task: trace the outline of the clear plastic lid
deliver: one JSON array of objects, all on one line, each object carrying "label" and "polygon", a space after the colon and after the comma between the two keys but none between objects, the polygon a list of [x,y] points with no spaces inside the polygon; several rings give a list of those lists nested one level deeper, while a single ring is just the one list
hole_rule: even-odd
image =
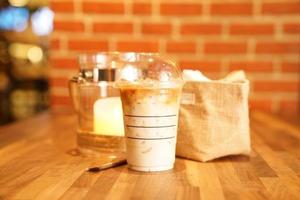
[{"label": "clear plastic lid", "polygon": [[123,87],[136,87],[159,88],[165,88],[182,87],[183,84],[183,80],[181,72],[177,65],[172,61],[163,57],[158,54],[150,53],[119,53],[119,59],[121,60],[122,64],[117,67],[117,72],[116,87],[122,88]]}]

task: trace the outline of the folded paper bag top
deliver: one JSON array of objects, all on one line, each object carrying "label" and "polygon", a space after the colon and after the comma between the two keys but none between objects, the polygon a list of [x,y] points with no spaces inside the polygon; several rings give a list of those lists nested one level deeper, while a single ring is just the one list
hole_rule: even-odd
[{"label": "folded paper bag top", "polygon": [[182,157],[200,161],[207,161],[229,155],[236,155],[238,154],[249,155],[251,149],[250,145],[249,124],[248,98],[249,90],[249,83],[243,71],[236,71],[231,73],[224,78],[219,80],[210,80],[204,76],[198,71],[184,70],[183,75],[186,82],[183,89],[180,111],[178,130],[178,136],[176,150],[176,155]]}]

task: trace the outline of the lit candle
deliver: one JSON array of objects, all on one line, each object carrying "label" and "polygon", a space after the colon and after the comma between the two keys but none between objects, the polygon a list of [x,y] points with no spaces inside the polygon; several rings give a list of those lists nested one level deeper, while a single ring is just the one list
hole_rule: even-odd
[{"label": "lit candle", "polygon": [[112,97],[108,98],[98,99],[94,104],[94,130],[95,134],[98,134],[110,136],[123,136],[124,134],[123,117],[122,111],[122,107],[120,97]]}]

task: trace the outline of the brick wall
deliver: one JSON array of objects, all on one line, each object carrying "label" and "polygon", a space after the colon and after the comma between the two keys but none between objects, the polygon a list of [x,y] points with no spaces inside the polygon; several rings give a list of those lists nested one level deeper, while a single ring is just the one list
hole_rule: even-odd
[{"label": "brick wall", "polygon": [[300,57],[300,1],[290,0],[276,0],[230,1],[212,0],[202,1],[196,0],[176,1],[166,0],[138,1],[130,0],[126,1],[76,0],[51,0],[50,5],[55,12],[55,29],[51,39],[51,97],[53,107],[66,106],[70,105],[67,88],[67,79],[77,73],[78,67],[76,57],[79,52],[94,51],[145,51],[158,52],[169,55],[176,60],[182,69],[198,69],[211,78],[221,77],[233,70],[244,69],[251,81],[251,93],[250,100],[251,108],[272,112],[289,113],[299,113]]}]

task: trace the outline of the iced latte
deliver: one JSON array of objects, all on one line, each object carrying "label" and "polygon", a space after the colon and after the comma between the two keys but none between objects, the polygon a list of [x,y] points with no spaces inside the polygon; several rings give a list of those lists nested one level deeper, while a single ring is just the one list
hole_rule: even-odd
[{"label": "iced latte", "polygon": [[159,88],[149,88],[141,86],[128,86],[120,89],[124,115],[125,135],[126,133],[127,161],[130,168],[139,171],[158,171],[172,169],[175,161],[175,150],[177,130],[178,118],[179,102],[181,91],[181,87]]},{"label": "iced latte", "polygon": [[124,63],[119,70],[120,77],[116,84],[120,90],[124,119],[126,142],[127,160],[130,169],[141,171],[160,171],[172,169],[175,161],[175,151],[177,131],[179,104],[183,82],[180,71],[174,62],[163,58],[157,54],[137,53],[129,53],[124,56]]}]

